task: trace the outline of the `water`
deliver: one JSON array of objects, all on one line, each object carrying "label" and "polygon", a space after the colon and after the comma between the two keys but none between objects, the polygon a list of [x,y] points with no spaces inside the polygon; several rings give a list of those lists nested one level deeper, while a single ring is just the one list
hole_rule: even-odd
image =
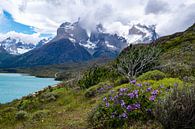
[{"label": "water", "polygon": [[3,103],[10,102],[15,99],[18,99],[29,94],[40,90],[47,86],[52,85],[59,83],[60,82],[56,81],[52,78],[39,78],[32,76],[30,76],[22,74],[16,74],[4,73],[0,73],[0,103]]}]

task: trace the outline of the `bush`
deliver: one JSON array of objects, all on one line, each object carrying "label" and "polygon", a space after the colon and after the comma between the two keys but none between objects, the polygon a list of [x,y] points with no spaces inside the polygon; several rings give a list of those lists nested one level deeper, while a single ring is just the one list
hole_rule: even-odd
[{"label": "bush", "polygon": [[144,73],[137,78],[137,80],[142,80],[140,81],[147,80],[160,80],[166,77],[166,74],[158,70],[155,70],[151,71]]},{"label": "bush", "polygon": [[85,95],[85,97],[89,98],[90,97],[95,97],[97,95],[105,93],[113,87],[112,84],[108,83],[100,83],[100,84],[93,86],[86,90]]},{"label": "bush", "polygon": [[78,85],[83,89],[86,89],[94,85],[98,84],[98,83],[106,80],[110,80],[111,78],[113,79],[117,77],[118,77],[118,75],[113,69],[102,66],[100,67],[101,66],[96,66],[89,69],[89,70],[85,72],[82,78],[78,81]]},{"label": "bush", "polygon": [[58,95],[58,94],[52,92],[49,92],[42,94],[40,98],[42,102],[48,102],[55,101],[57,99]]},{"label": "bush", "polygon": [[38,110],[40,111],[35,111],[37,112],[33,113],[32,119],[38,121],[39,121],[44,118],[47,117],[48,113],[49,115],[49,111],[47,110]]},{"label": "bush", "polygon": [[[109,94],[105,97],[104,97],[102,102],[91,112],[88,118],[88,122],[90,127],[97,128],[115,128],[122,127],[125,125],[130,125],[135,122],[138,121],[145,121],[151,119],[153,119],[152,110],[157,100],[163,91],[164,92],[170,92],[165,90],[159,86],[159,87],[155,89],[149,84],[143,83],[145,84],[137,83],[134,79],[129,87],[129,85],[124,85],[120,86],[120,88],[113,88],[116,90],[111,90]],[[121,88],[122,87],[126,87],[125,88]]]},{"label": "bush", "polygon": [[39,104],[38,101],[29,99],[25,99],[27,100],[21,100],[18,106],[17,107],[18,109],[22,110],[26,109],[24,110],[32,110],[37,108],[38,106],[39,108]]},{"label": "bush", "polygon": [[157,120],[163,125],[165,129],[195,129],[195,87],[186,87],[181,90],[180,90],[177,88],[175,88],[172,94],[159,102],[158,106],[156,106],[155,111],[155,115]]},{"label": "bush", "polygon": [[29,116],[27,112],[26,111],[22,111],[22,110],[18,112],[17,112],[15,116],[16,120],[20,121],[24,121],[28,119]]},{"label": "bush", "polygon": [[171,77],[178,77],[182,78],[186,76],[190,76],[192,75],[192,71],[193,71],[191,66],[183,63],[169,63],[165,65],[160,68],[161,70],[162,71],[169,74]]}]

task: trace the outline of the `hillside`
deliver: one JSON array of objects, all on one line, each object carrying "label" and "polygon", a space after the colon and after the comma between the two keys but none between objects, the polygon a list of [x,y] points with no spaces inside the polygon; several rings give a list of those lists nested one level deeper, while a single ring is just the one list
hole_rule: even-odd
[{"label": "hillside", "polygon": [[[10,103],[0,105],[0,128],[13,129],[13,128],[18,129],[22,128],[29,129],[55,128],[58,129],[79,129],[92,128],[96,129],[105,128],[113,128],[136,129],[140,128],[145,129],[171,129],[186,129],[184,128],[194,129],[195,117],[195,102],[194,104],[195,92],[194,84],[195,78],[195,24],[188,29],[186,31],[163,37],[151,44],[146,44],[132,45],[124,49],[118,57],[112,62],[102,66],[94,66],[84,72],[82,76],[77,77],[77,79],[64,82],[55,87],[48,87],[43,90],[25,97],[19,100],[15,100]],[[132,77],[128,78],[119,73],[120,67],[125,72],[131,70],[125,67],[127,60],[122,59],[129,59],[129,63],[133,63]],[[140,59],[148,60],[147,64]]]}]

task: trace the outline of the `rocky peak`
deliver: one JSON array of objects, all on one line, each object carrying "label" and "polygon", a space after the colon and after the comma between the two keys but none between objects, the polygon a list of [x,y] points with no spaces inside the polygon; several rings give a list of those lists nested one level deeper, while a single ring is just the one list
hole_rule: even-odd
[{"label": "rocky peak", "polygon": [[56,37],[57,39],[66,38],[72,41],[73,42],[81,42],[89,40],[87,39],[89,38],[85,29],[81,27],[80,22],[78,21],[74,23],[66,22],[60,25],[60,26],[57,30],[57,35]]}]

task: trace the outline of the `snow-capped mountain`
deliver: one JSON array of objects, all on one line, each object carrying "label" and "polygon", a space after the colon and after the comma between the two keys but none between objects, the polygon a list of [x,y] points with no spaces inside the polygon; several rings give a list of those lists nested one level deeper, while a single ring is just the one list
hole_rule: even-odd
[{"label": "snow-capped mountain", "polygon": [[43,39],[37,43],[29,43],[28,41],[28,43],[23,40],[20,38],[15,38],[9,37],[0,42],[0,46],[5,49],[8,53],[15,55],[18,55],[23,54],[35,48],[40,47],[48,42],[49,42],[50,39]]},{"label": "snow-capped mountain", "polygon": [[13,38],[9,37],[4,40],[0,42],[0,46],[2,46],[8,53],[16,55],[22,54],[31,50],[36,47],[35,46],[33,43],[26,43],[19,38]]},{"label": "snow-capped mountain", "polygon": [[155,25],[145,26],[147,25],[135,24],[137,25],[133,25],[129,30],[128,35],[125,36],[126,40],[127,38],[127,42],[128,44],[143,43],[149,43],[155,40],[159,37],[155,30]]},{"label": "snow-capped mountain", "polygon": [[140,43],[149,43],[157,39],[158,35],[155,31],[155,26],[153,25],[149,26],[138,24],[137,24],[130,26],[129,24],[129,29],[121,35],[114,33],[112,33],[108,32],[106,27],[105,27],[101,24],[96,25],[96,29],[94,30],[88,35],[86,29],[82,27],[79,22],[72,23],[66,22],[60,25],[60,26],[57,30],[57,36],[52,40],[58,40],[62,38],[64,38],[69,39],[72,43],[76,43],[85,48],[89,53],[95,57],[105,56],[114,57],[123,49],[131,44]]}]

